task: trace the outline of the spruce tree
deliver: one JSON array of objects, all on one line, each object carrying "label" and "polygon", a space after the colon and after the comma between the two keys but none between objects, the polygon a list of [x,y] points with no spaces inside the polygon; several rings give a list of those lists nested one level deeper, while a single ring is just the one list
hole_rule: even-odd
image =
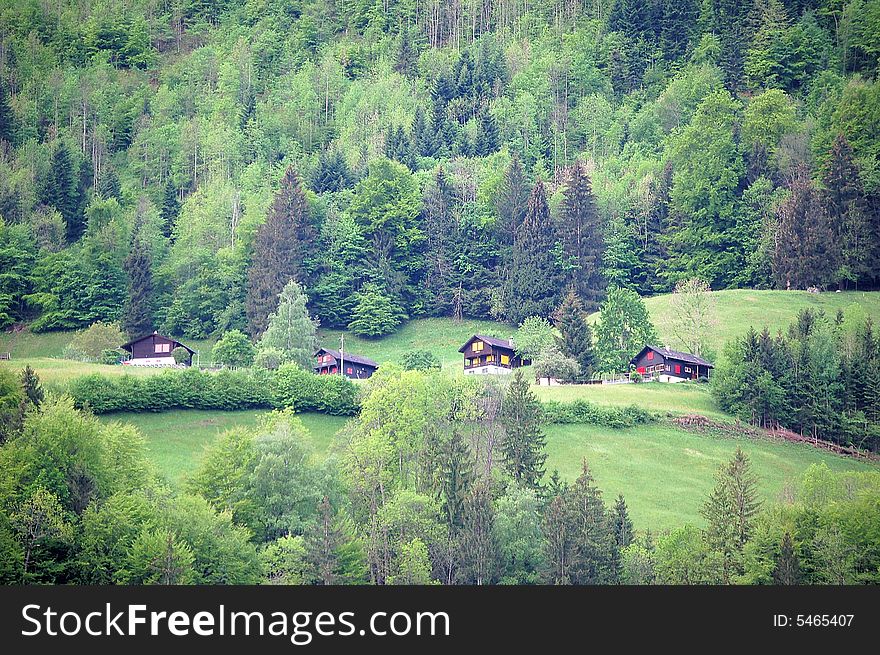
[{"label": "spruce tree", "polygon": [[462,558],[462,570],[464,581],[469,584],[481,585],[490,584],[495,580],[498,568],[498,544],[495,534],[495,516],[490,489],[487,484],[482,483],[474,486],[470,493],[466,496],[462,514],[463,522],[459,540]]},{"label": "spruce tree", "polygon": [[267,328],[269,315],[277,308],[279,294],[291,279],[305,286],[310,283],[311,257],[315,244],[317,233],[311,218],[299,176],[291,166],[286,172],[264,224],[257,230],[252,261],[248,274],[246,305],[249,333],[254,337],[259,337]]},{"label": "spruce tree", "polygon": [[472,487],[474,480],[473,459],[469,448],[459,429],[453,428],[449,440],[442,446],[441,461],[441,489],[444,502],[443,506],[447,524],[452,532],[459,530],[463,524],[465,501]]},{"label": "spruce tree", "polygon": [[38,375],[28,363],[21,372],[20,379],[25,401],[31,406],[36,408],[40,406],[45,398],[45,394]]},{"label": "spruce tree", "polygon": [[555,239],[543,183],[538,181],[530,197],[524,221],[517,231],[512,251],[508,283],[505,295],[506,317],[512,322],[518,324],[530,316],[548,317],[557,306],[560,293],[561,276],[554,251]]},{"label": "spruce tree", "polygon": [[320,585],[360,584],[366,579],[366,568],[361,547],[349,534],[349,530],[343,519],[335,513],[328,497],[324,496],[317,508],[317,520],[312,529],[306,532],[304,542],[306,552],[305,559],[308,576],[313,583]]},{"label": "spruce tree", "polygon": [[4,141],[13,146],[15,145],[15,134],[14,115],[10,105],[7,89],[4,82],[0,79],[0,142]]},{"label": "spruce tree", "polygon": [[716,485],[703,507],[701,514],[708,523],[705,534],[706,541],[710,548],[722,556],[724,581],[729,584],[736,573],[741,572],[742,554],[746,544],[751,537],[753,521],[761,506],[757,491],[757,481],[751,470],[749,457],[738,447],[733,458],[726,464],[721,466],[716,476]]},{"label": "spruce tree", "polygon": [[502,423],[505,434],[501,448],[504,460],[504,468],[518,484],[537,491],[544,473],[546,438],[541,427],[542,409],[539,401],[530,388],[528,382],[523,375],[521,369],[517,369],[505,395],[502,405]]},{"label": "spruce tree", "polygon": [[180,203],[178,197],[178,192],[170,177],[165,186],[163,197],[163,203],[160,210],[160,214],[162,221],[162,234],[167,238],[172,238],[174,229],[180,210]]},{"label": "spruce tree", "polygon": [[495,152],[498,148],[498,129],[494,119],[486,110],[480,116],[474,147],[474,155],[482,157],[487,156]]},{"label": "spruce tree", "polygon": [[104,199],[116,198],[118,201],[121,197],[120,182],[115,167],[111,166],[107,166],[104,170],[100,178],[97,189],[98,194]]},{"label": "spruce tree", "polygon": [[430,315],[437,316],[451,315],[453,309],[454,291],[458,286],[459,279],[455,274],[456,253],[459,246],[457,231],[457,218],[453,212],[454,195],[452,187],[442,167],[436,173],[433,184],[426,190],[423,203],[423,231],[427,237],[426,256],[427,263],[426,280],[426,290],[428,298],[428,311]]},{"label": "spruce tree", "polygon": [[612,514],[615,538],[618,548],[622,550],[630,545],[635,540],[633,529],[633,525],[628,515],[628,509],[623,495],[619,495],[615,503]]},{"label": "spruce tree", "polygon": [[834,274],[840,288],[846,288],[850,282],[857,284],[868,276],[872,246],[867,219],[867,203],[852,149],[845,137],[838,133],[832,146],[827,169],[823,178],[824,189],[823,203],[828,219],[828,226],[838,254],[838,267]]},{"label": "spruce tree", "polygon": [[351,185],[351,174],[344,157],[338,150],[325,149],[320,153],[318,164],[312,179],[312,187],[317,193],[338,192]]},{"label": "spruce tree", "polygon": [[84,217],[79,211],[79,199],[78,188],[72,162],[65,145],[59,141],[56,145],[51,161],[50,174],[45,193],[45,204],[53,206],[61,215],[65,222],[66,237],[69,244],[79,240],[86,228]]},{"label": "spruce tree", "polygon": [[130,251],[124,262],[123,267],[128,276],[128,293],[123,311],[122,322],[122,329],[133,339],[153,332],[154,322],[152,306],[153,282],[151,266],[152,262],[150,251],[137,226],[135,235],[132,240]]},{"label": "spruce tree", "polygon": [[828,225],[827,213],[804,165],[797,169],[791,185],[791,195],[781,203],[777,211],[777,226],[774,241],[776,245],[772,260],[773,271],[778,287],[784,289],[805,289],[810,286],[823,287],[832,279],[836,264],[836,245]]},{"label": "spruce tree", "polygon": [[604,504],[601,492],[595,484],[593,477],[584,459],[581,474],[565,495],[572,545],[571,563],[569,569],[569,578],[573,584],[613,584],[618,581],[619,551],[615,536],[615,527]]},{"label": "spruce tree", "polygon": [[592,331],[587,319],[587,315],[578,296],[570,288],[556,314],[557,318],[557,326],[561,334],[560,349],[564,355],[577,361],[579,368],[579,379],[583,381],[591,379],[596,367],[596,357],[593,348],[593,340]]},{"label": "spruce tree", "polygon": [[545,571],[543,577],[546,583],[557,585],[568,585],[572,583],[570,573],[573,545],[570,526],[569,515],[564,497],[558,494],[552,498],[545,513],[542,528],[544,539]]},{"label": "spruce tree", "polygon": [[604,246],[601,222],[589,178],[582,163],[578,161],[571,169],[568,182],[563,195],[560,230],[564,263],[567,279],[584,302],[587,312],[596,310],[604,292],[604,282],[601,272]]},{"label": "spruce tree", "polygon": [[394,65],[394,70],[405,77],[412,77],[417,72],[418,54],[408,23],[404,25],[400,32],[397,50]]},{"label": "spruce tree", "polygon": [[529,191],[522,165],[517,155],[513,155],[495,199],[497,214],[497,229],[499,242],[504,246],[512,246],[518,231],[524,220],[529,197]]},{"label": "spruce tree", "polygon": [[803,579],[801,571],[799,558],[793,544],[792,538],[790,533],[786,531],[783,536],[782,540],[780,553],[776,560],[773,572],[773,582],[777,585],[798,585],[802,583]]}]

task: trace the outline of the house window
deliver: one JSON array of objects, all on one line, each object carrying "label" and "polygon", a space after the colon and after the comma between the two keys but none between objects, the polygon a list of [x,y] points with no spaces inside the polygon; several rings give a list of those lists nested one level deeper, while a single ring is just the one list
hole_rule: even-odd
[{"label": "house window", "polygon": [[510,363],[510,359],[509,355],[505,354],[501,354],[500,357],[500,361],[502,365],[509,365]]},{"label": "house window", "polygon": [[653,360],[654,358],[654,352],[652,351],[648,351],[647,356],[647,360]]},{"label": "house window", "polygon": [[480,352],[483,350],[484,346],[483,342],[479,341],[475,341],[472,346],[472,351],[475,352]]},{"label": "house window", "polygon": [[691,372],[691,368],[689,367],[685,367],[685,371],[686,373],[690,373]]},{"label": "house window", "polygon": [[155,346],[155,353],[169,353],[171,344],[167,343],[156,343]]},{"label": "house window", "polygon": [[681,366],[677,364],[675,366],[675,372],[676,374],[680,374],[681,372]]},{"label": "house window", "polygon": [[353,371],[352,367],[347,367],[346,369],[346,373],[350,375],[351,373],[352,375]]},{"label": "house window", "polygon": [[486,357],[487,364],[489,362],[493,362],[494,360],[494,355],[491,354]]}]

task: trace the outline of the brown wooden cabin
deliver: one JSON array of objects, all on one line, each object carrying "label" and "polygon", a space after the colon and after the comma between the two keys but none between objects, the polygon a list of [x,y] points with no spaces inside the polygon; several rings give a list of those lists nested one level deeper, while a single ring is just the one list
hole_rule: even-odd
[{"label": "brown wooden cabin", "polygon": [[315,373],[320,375],[335,374],[340,372],[340,361],[343,368],[343,373],[346,377],[354,379],[365,379],[370,377],[379,367],[378,363],[368,358],[358,355],[322,347],[316,353],[316,364],[314,368]]},{"label": "brown wooden cabin", "polygon": [[632,367],[646,380],[657,380],[667,382],[675,382],[690,380],[708,379],[713,365],[708,361],[693,354],[676,351],[667,348],[647,345],[630,362]]},{"label": "brown wooden cabin", "polygon": [[481,335],[474,335],[458,350],[464,355],[464,374],[504,374],[509,373],[515,368],[530,364],[530,360],[524,360],[516,355],[512,341]]},{"label": "brown wooden cabin", "polygon": [[184,348],[188,352],[189,356],[185,364],[191,366],[193,354],[196,352],[184,344],[172,338],[154,332],[154,333],[139,337],[119,347],[132,355],[124,364],[150,366],[170,366],[176,364],[171,353],[178,347]]}]

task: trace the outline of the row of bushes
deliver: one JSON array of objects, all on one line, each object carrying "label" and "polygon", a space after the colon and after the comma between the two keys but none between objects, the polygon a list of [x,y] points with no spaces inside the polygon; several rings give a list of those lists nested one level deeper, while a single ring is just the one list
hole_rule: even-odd
[{"label": "row of bushes", "polygon": [[252,369],[228,370],[210,373],[191,368],[183,370],[170,370],[147,376],[124,375],[111,377],[98,374],[83,376],[72,381],[67,389],[78,407],[87,407],[97,414],[126,411],[137,412],[156,412],[177,409],[234,410],[292,408],[298,411],[316,411],[330,414],[348,416],[358,412],[357,387],[353,382],[341,376],[319,376],[291,364],[282,366],[276,371]]},{"label": "row of bushes", "polygon": [[542,403],[545,422],[553,424],[590,424],[619,429],[652,422],[656,419],[651,413],[634,405],[619,407],[603,407],[584,400],[576,400],[572,402],[549,401]]}]

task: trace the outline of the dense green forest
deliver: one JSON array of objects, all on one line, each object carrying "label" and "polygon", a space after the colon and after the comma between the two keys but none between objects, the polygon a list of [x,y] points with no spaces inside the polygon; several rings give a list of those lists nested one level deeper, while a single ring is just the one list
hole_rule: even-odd
[{"label": "dense green forest", "polygon": [[[749,330],[718,353],[709,342],[712,289],[871,290],[880,284],[880,0],[608,0],[532,2],[528,0],[0,0],[0,327],[41,332],[78,329],[64,356],[101,364],[101,373],[46,387],[30,366],[0,375],[0,583],[572,584],[875,583],[880,579],[880,477],[871,465],[843,472],[812,466],[770,503],[761,497],[748,454],[733,445],[701,507],[701,523],[653,534],[649,525],[632,525],[625,497],[604,498],[587,462],[566,479],[547,468],[547,426],[556,421],[618,430],[673,420],[638,407],[602,409],[584,400],[543,402],[520,369],[511,377],[448,375],[436,353],[421,343],[362,383],[311,373],[319,327],[347,331],[368,344],[419,318],[497,320],[538,377],[583,384],[596,374],[620,374],[644,344],[662,342],[642,298],[668,292],[678,346],[719,361],[711,389],[725,419],[719,438],[767,437],[734,421],[794,430],[866,459],[880,448],[880,337],[862,307],[827,315],[804,309],[785,332]],[[135,428],[95,418],[96,412],[272,409],[259,424],[218,435],[179,489],[158,475]],[[151,331],[214,342],[211,365],[229,370],[120,375],[118,345]],[[310,452],[308,432],[293,410],[350,416],[325,460]],[[178,347],[170,355],[181,366],[190,356]]]},{"label": "dense green forest", "polygon": [[34,330],[62,329],[121,319],[129,334],[155,328],[181,336],[202,337],[236,328],[255,336],[264,330],[274,299],[291,277],[305,287],[311,312],[326,326],[346,326],[363,335],[386,335],[411,316],[491,317],[519,324],[526,316],[550,314],[570,286],[592,310],[609,284],[647,294],[669,290],[680,280],[699,277],[715,288],[873,288],[880,279],[880,139],[880,88],[876,79],[880,46],[880,4],[874,0],[665,1],[661,0],[394,2],[149,0],[42,3],[36,0],[0,1],[0,324],[31,321]]}]

